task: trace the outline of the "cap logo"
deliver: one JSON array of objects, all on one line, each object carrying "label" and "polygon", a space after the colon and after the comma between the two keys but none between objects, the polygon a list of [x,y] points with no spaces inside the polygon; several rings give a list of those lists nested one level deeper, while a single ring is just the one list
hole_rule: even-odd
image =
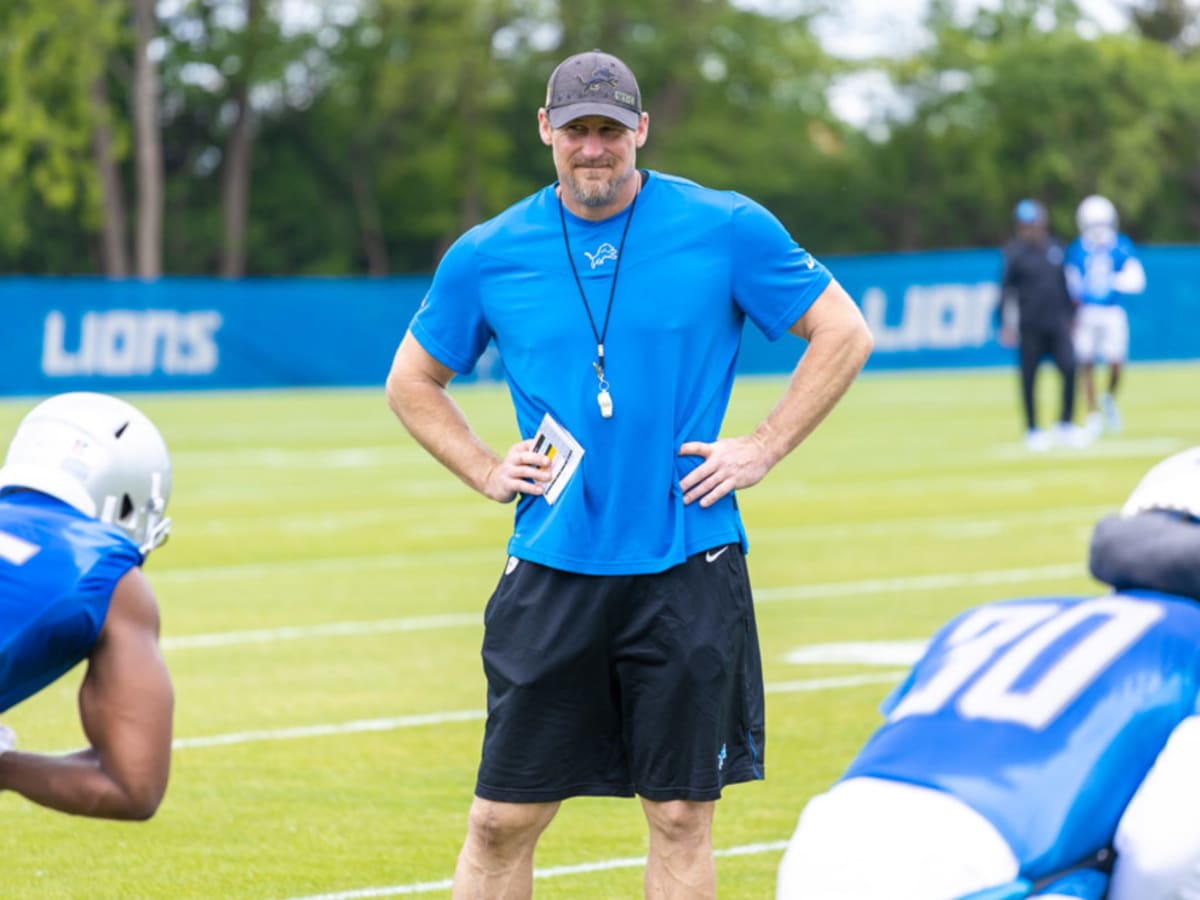
[{"label": "cap logo", "polygon": [[590,77],[586,80],[580,75],[576,76],[583,86],[583,92],[590,93],[599,90],[603,84],[609,84],[615,91],[618,81],[617,77],[609,67],[602,66],[595,69]]}]

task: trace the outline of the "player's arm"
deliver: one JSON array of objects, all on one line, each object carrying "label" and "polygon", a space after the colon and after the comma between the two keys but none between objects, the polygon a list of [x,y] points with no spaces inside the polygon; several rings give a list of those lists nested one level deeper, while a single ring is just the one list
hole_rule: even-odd
[{"label": "player's arm", "polygon": [[118,582],[99,638],[89,657],[78,699],[81,723],[90,747],[72,754],[56,756],[11,751],[0,756],[0,787],[18,792],[35,803],[71,814],[112,819],[148,819],[157,810],[167,787],[172,741],[173,689],[158,645],[159,617],[156,601],[140,569],[134,568]]},{"label": "player's arm", "polygon": [[550,477],[546,455],[532,452],[533,439],[517,442],[502,459],[491,450],[471,428],[464,413],[446,389],[455,373],[427,352],[410,331],[404,337],[395,355],[386,383],[387,404],[410,433],[429,453],[470,487],[492,499],[504,503],[513,500],[518,493],[540,494]]},{"label": "player's arm", "polygon": [[1129,515],[1109,515],[1100,520],[1093,530],[1089,545],[1089,569],[1095,578],[1119,590],[1134,588],[1156,590],[1200,599],[1200,528],[1180,512],[1157,508]]},{"label": "player's arm", "polygon": [[683,443],[679,454],[703,456],[706,460],[681,480],[685,504],[697,501],[706,508],[731,491],[756,484],[778,462],[815,430],[844,394],[863,367],[873,347],[873,338],[858,307],[837,281],[833,279],[789,331],[809,344],[791,375],[784,395],[751,435],[708,443],[695,441]]},{"label": "player's arm", "polygon": [[1146,287],[1146,275],[1143,265],[1137,257],[1128,255],[1113,277],[1113,289],[1120,293],[1130,295],[1140,294],[1144,292]]}]

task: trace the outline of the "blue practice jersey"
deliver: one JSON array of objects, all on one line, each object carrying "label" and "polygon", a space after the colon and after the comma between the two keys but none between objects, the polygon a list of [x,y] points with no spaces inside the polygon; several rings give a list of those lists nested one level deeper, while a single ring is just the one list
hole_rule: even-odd
[{"label": "blue practice jersey", "polygon": [[[703,459],[677,455],[683,442],[717,440],[731,391],[744,321],[748,317],[772,341],[784,335],[832,280],[827,270],[795,242],[770,212],[739,194],[707,189],[680,178],[651,172],[637,198],[621,252],[628,210],[600,222],[585,221],[563,209],[551,185],[463,235],[444,257],[410,330],[435,359],[457,372],[469,372],[492,339],[500,352],[522,437],[532,437],[547,412],[583,446],[582,464],[553,506],[540,496],[523,495],[517,505],[509,554],[559,569],[588,574],[648,573],[664,570],[705,549],[746,539],[732,493],[705,510],[696,502],[684,508],[679,481]],[[612,418],[603,418],[597,404],[597,344],[587,310],[599,334],[605,330],[605,373],[614,406]],[[562,219],[588,306],[580,297],[565,246]],[[620,251],[622,257],[609,315],[607,310]]]},{"label": "blue practice jersey", "polygon": [[1007,840],[1021,865],[1021,875],[1035,880],[1078,862],[1111,843],[1120,816],[1177,723],[1196,712],[1200,678],[1200,604],[1171,595],[1137,591],[1090,598],[1024,599],[993,604],[963,613],[939,631],[907,679],[884,704],[887,722],[873,735],[843,777],[872,776],[917,784],[949,792],[985,816]]},{"label": "blue practice jersey", "polygon": [[92,519],[64,503],[40,493],[21,491],[0,494],[0,713],[39,691],[85,659],[97,640],[117,581],[143,559],[135,544],[119,529]]},{"label": "blue practice jersey", "polygon": [[1131,259],[1136,259],[1136,251],[1131,240],[1125,234],[1115,233],[1111,242],[1095,243],[1087,242],[1081,237],[1075,239],[1068,247],[1065,260],[1067,279],[1074,299],[1083,304],[1106,306],[1120,305],[1124,296],[1114,285],[1114,280]]}]

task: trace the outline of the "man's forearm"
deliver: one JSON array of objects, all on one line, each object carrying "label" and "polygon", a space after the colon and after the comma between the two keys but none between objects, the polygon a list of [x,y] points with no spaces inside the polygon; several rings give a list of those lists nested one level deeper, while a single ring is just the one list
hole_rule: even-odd
[{"label": "man's forearm", "polygon": [[831,328],[815,333],[791,376],[785,394],[755,431],[753,436],[766,448],[772,467],[814,431],[842,398],[865,364],[874,343],[865,326],[859,327]]},{"label": "man's forearm", "polygon": [[490,472],[500,461],[496,454],[481,441],[471,428],[463,412],[445,388],[434,382],[413,382],[389,387],[388,398],[391,408],[415,440],[443,465],[470,487],[483,493]]},{"label": "man's forearm", "polygon": [[149,792],[136,793],[125,789],[104,771],[95,750],[84,750],[69,755],[55,756],[12,751],[0,755],[0,788],[14,791],[34,803],[66,813],[91,817],[132,820],[149,818],[157,808],[162,795]]}]

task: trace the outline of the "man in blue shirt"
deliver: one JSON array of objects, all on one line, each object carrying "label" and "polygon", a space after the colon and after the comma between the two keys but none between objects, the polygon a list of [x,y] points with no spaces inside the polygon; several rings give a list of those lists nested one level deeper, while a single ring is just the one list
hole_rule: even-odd
[{"label": "man in blue shirt", "polygon": [[171,465],[165,443],[155,426],[138,409],[112,396],[81,392],[56,395],[38,405],[21,420],[0,470],[0,713],[37,693],[86,660],[86,671],[79,690],[78,710],[90,747],[62,757],[16,751],[13,730],[0,725],[0,790],[12,790],[41,805],[72,814],[117,819],[146,819],[155,813],[166,790],[171,750],[173,691],[158,645],[159,613],[155,598],[140,569],[148,553],[165,540],[171,523],[164,513],[171,488]]},{"label": "man in blue shirt", "polygon": [[[1123,366],[1127,359],[1129,342],[1128,317],[1123,305],[1126,297],[1143,293],[1146,285],[1146,276],[1133,243],[1118,230],[1118,214],[1111,201],[1100,195],[1090,195],[1079,204],[1076,215],[1079,235],[1067,248],[1065,271],[1068,286],[1078,307],[1074,333],[1074,347],[1087,405],[1087,430],[1094,437],[1105,431],[1116,432],[1122,427],[1115,400]],[[1095,384],[1094,366],[1108,364],[1108,379],[1105,392],[1098,399]]]},{"label": "man in blue shirt", "polygon": [[[507,565],[486,610],[483,661],[488,684],[488,720],[467,837],[455,873],[456,896],[529,897],[534,846],[564,798],[581,795],[640,796],[648,822],[647,895],[715,894],[711,833],[714,802],[725,785],[763,777],[763,704],[760,662],[736,490],[751,487],[813,431],[844,394],[866,360],[873,342],[857,307],[822,264],[797,244],[775,217],[749,198],[635,166],[650,127],[636,79],[621,59],[596,50],[567,58],[552,73],[537,123],[559,180],[464,234],[448,251],[398,350],[386,385],[390,406],[419,443],[464,482],[492,500],[517,503]],[[750,435],[720,438],[746,318],[773,340],[790,333],[808,342],[782,398]],[[446,390],[454,374],[468,372],[493,340],[503,362],[521,438],[503,453],[484,446]]]},{"label": "man in blue shirt", "polygon": [[[778,900],[885,897],[901,900],[946,900],[1007,885],[1012,892],[980,895],[1016,897],[1062,873],[1116,853],[1108,900],[1169,900],[1200,892],[1200,824],[1193,812],[1200,800],[1200,604],[1200,447],[1167,459],[1148,473],[1119,514],[1101,519],[1091,536],[1090,569],[1114,591],[1093,597],[1035,597],[997,602],[965,611],[939,630],[905,680],[882,705],[886,719],[833,787],[806,806],[780,866]],[[1087,891],[1069,895],[1099,899],[1107,879],[1093,869]]]}]

